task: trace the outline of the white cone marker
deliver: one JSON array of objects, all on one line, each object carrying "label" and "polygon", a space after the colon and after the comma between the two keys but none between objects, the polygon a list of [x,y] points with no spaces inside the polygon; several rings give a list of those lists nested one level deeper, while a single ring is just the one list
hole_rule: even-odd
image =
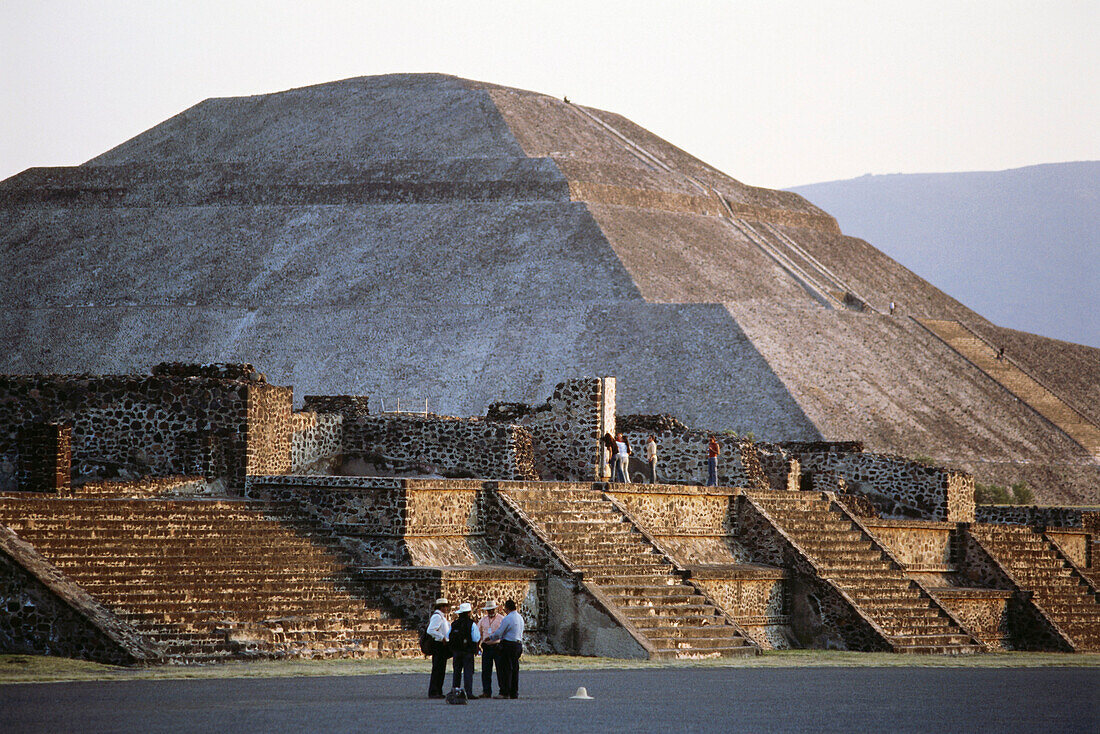
[{"label": "white cone marker", "polygon": [[589,696],[585,687],[579,687],[574,695],[570,697],[570,699],[587,700],[594,700],[593,697]]}]

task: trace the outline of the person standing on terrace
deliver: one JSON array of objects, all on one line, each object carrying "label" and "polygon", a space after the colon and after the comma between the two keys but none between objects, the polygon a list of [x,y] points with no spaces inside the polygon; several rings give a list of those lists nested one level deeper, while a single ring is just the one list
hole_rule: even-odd
[{"label": "person standing on terrace", "polygon": [[718,486],[717,469],[718,456],[721,454],[721,447],[714,435],[711,435],[707,447],[707,465],[708,473],[706,486]]},{"label": "person standing on terrace", "polygon": [[657,443],[654,435],[650,435],[645,447],[645,455],[649,466],[650,480],[653,485],[657,483],[656,469],[657,465]]}]

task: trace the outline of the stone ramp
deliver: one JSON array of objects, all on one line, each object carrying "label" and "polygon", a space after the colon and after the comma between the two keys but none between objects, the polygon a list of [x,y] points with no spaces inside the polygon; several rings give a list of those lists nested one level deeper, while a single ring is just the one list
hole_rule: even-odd
[{"label": "stone ramp", "polygon": [[147,640],[159,644],[172,662],[192,663],[256,657],[399,657],[420,655],[415,632],[357,579],[334,539],[319,526],[299,519],[290,508],[253,502],[197,500],[28,498],[0,497],[0,524],[6,525],[86,591],[140,631]]},{"label": "stone ramp", "polygon": [[970,526],[969,533],[980,542],[983,548],[1001,567],[1020,590],[1032,592],[1031,602],[1054,624],[1065,641],[1075,651],[1100,651],[1100,604],[1096,586],[1041,533],[1025,526],[1009,525],[976,524]]},{"label": "stone ramp", "polygon": [[956,654],[984,651],[984,646],[966,630],[933,598],[905,576],[903,570],[888,560],[883,551],[849,516],[834,507],[829,494],[812,492],[762,491],[745,493],[746,499],[756,507],[766,519],[779,529],[819,572],[823,579],[842,591],[861,615],[875,625],[895,652]]},{"label": "stone ramp", "polygon": [[568,487],[538,488],[500,487],[500,493],[519,508],[559,550],[567,564],[581,572],[585,583],[598,589],[632,625],[657,658],[700,658],[758,654],[758,648],[724,612],[711,603],[702,591],[679,575],[671,562],[602,491],[572,485]]},{"label": "stone ramp", "polygon": [[1018,365],[1008,353],[1004,359],[998,359],[998,349],[965,325],[955,320],[915,319],[920,324],[972,364],[1029,406],[1089,452],[1093,457],[1100,458],[1100,428]]}]

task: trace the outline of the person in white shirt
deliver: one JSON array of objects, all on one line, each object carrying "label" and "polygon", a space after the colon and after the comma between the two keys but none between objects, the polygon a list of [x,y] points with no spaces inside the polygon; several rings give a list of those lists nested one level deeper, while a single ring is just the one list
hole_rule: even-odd
[{"label": "person in white shirt", "polygon": [[657,443],[654,435],[650,435],[645,447],[645,453],[646,459],[649,465],[651,483],[656,485],[657,481],[656,471],[657,461]]},{"label": "person in white shirt", "polygon": [[433,641],[432,648],[432,665],[428,696],[432,698],[443,698],[443,685],[446,673],[447,660],[451,657],[449,644],[450,628],[448,617],[450,607],[447,598],[440,598],[436,599],[433,612],[426,631]]},{"label": "person in white shirt", "polygon": [[631,452],[629,442],[620,432],[616,437],[617,451],[615,476],[618,482],[629,483],[629,456]]},{"label": "person in white shirt", "polygon": [[498,676],[500,692],[495,698],[505,698],[514,699],[518,698],[518,685],[519,661],[522,654],[522,644],[524,629],[524,621],[513,599],[508,599],[504,606],[507,613],[497,630],[488,638],[492,640],[500,640],[500,649],[498,660]]}]

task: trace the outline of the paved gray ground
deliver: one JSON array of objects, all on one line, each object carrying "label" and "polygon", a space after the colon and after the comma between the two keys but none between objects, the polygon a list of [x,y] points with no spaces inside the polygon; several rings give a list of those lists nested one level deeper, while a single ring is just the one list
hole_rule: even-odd
[{"label": "paved gray ground", "polygon": [[[942,732],[973,731],[1094,732],[1099,731],[1100,669],[842,669],[802,668],[777,670],[728,669],[531,672],[523,675],[520,701],[485,700],[461,708],[423,699],[426,676],[408,675],[314,678],[143,681],[0,686],[0,728],[8,732],[188,732],[239,731],[262,732],[464,731],[551,732],[627,731],[850,732]],[[596,700],[584,702],[567,699],[578,685],[585,685]]]}]

